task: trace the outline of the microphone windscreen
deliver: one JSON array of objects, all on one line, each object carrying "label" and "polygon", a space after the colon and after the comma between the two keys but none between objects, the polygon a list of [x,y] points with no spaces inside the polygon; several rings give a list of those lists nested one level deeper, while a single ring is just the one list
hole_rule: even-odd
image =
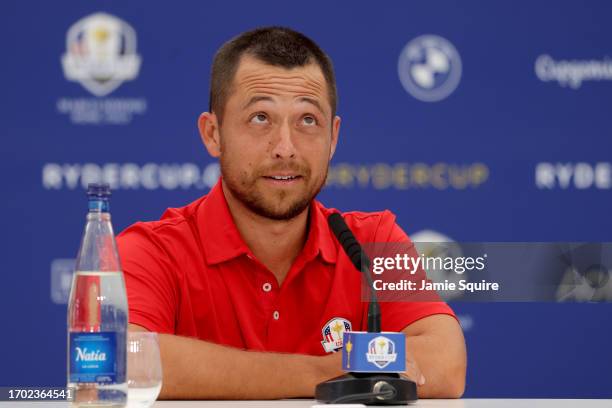
[{"label": "microphone windscreen", "polygon": [[[362,250],[361,246],[348,226],[342,216],[338,213],[333,213],[328,218],[328,224],[347,255],[357,270],[361,271],[362,267]],[[366,260],[366,266],[369,266]]]},{"label": "microphone windscreen", "polygon": [[334,234],[339,240],[339,235],[343,230],[347,230],[349,228],[348,227],[342,216],[338,213],[332,213],[328,218],[328,223]]}]

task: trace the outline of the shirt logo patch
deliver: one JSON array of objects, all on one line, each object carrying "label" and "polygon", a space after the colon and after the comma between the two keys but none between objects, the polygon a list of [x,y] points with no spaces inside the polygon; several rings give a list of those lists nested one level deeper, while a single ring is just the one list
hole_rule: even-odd
[{"label": "shirt logo patch", "polygon": [[343,333],[346,331],[351,331],[352,327],[351,322],[346,319],[339,317],[334,317],[325,324],[322,330],[322,335],[323,339],[321,343],[327,353],[334,352],[343,347]]}]

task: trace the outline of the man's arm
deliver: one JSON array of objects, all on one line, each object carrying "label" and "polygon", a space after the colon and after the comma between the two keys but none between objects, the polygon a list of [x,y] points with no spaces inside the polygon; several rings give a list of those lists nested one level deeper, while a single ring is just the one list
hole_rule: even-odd
[{"label": "man's arm", "polygon": [[[160,333],[159,338],[163,375],[163,384],[159,399],[272,399],[298,397],[313,397],[316,384],[341,374],[341,353],[323,357],[295,354],[291,354],[245,351],[195,339]],[[131,323],[128,328],[132,331],[147,330]]]},{"label": "man's arm", "polygon": [[[466,350],[464,337],[461,329],[456,319],[449,315],[438,314],[423,318],[407,326],[403,331],[407,337],[407,375],[419,384],[418,393],[419,398],[461,398],[465,388],[466,364]],[[420,377],[422,373],[426,383],[421,384]]]}]

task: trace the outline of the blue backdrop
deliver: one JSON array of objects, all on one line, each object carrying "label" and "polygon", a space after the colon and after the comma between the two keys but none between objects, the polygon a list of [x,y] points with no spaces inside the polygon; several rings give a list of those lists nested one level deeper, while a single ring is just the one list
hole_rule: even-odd
[{"label": "blue backdrop", "polygon": [[[327,206],[368,211],[388,208],[397,214],[399,224],[410,234],[427,237],[433,231],[459,241],[609,241],[611,237],[612,141],[610,130],[612,4],[604,1],[516,1],[340,2],[310,1],[152,2],[99,1],[75,2],[12,1],[0,4],[1,91],[0,96],[0,179],[4,191],[0,205],[2,213],[0,385],[60,385],[65,382],[66,316],[65,298],[70,282],[71,259],[76,255],[85,217],[84,185],[92,181],[109,181],[114,189],[111,208],[116,232],[138,220],[156,220],[166,207],[181,206],[205,193],[217,178],[218,168],[202,147],[196,127],[197,116],[208,107],[208,74],[213,53],[224,41],[241,32],[262,25],[286,25],[308,34],[325,49],[335,62],[342,124],[339,147],[330,170],[329,183],[319,197]],[[469,356],[467,397],[612,397],[611,304],[478,303],[454,305],[464,324]]]}]

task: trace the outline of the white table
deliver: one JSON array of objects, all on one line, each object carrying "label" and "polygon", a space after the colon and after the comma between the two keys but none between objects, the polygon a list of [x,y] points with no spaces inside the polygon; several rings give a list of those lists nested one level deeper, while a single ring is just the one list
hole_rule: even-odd
[{"label": "white table", "polygon": [[[420,400],[409,407],[440,408],[612,408],[612,400],[560,399],[470,399],[448,400],[439,399],[437,400]],[[283,400],[279,401],[157,401],[152,408],[282,408],[309,408],[317,403],[312,400]],[[64,408],[70,405],[65,402],[0,402],[0,407],[19,407]],[[339,408],[343,405],[336,405]],[[329,405],[330,408],[335,406]]]},{"label": "white table", "polygon": [[[443,408],[612,408],[612,400],[542,399],[491,399],[427,400],[423,399],[409,406],[414,407]],[[256,408],[309,408],[317,403],[312,400],[284,400],[280,401],[157,401],[152,408],[229,408],[233,407]],[[329,405],[330,408],[334,408],[334,405]],[[335,405],[340,408],[343,405]]]}]

